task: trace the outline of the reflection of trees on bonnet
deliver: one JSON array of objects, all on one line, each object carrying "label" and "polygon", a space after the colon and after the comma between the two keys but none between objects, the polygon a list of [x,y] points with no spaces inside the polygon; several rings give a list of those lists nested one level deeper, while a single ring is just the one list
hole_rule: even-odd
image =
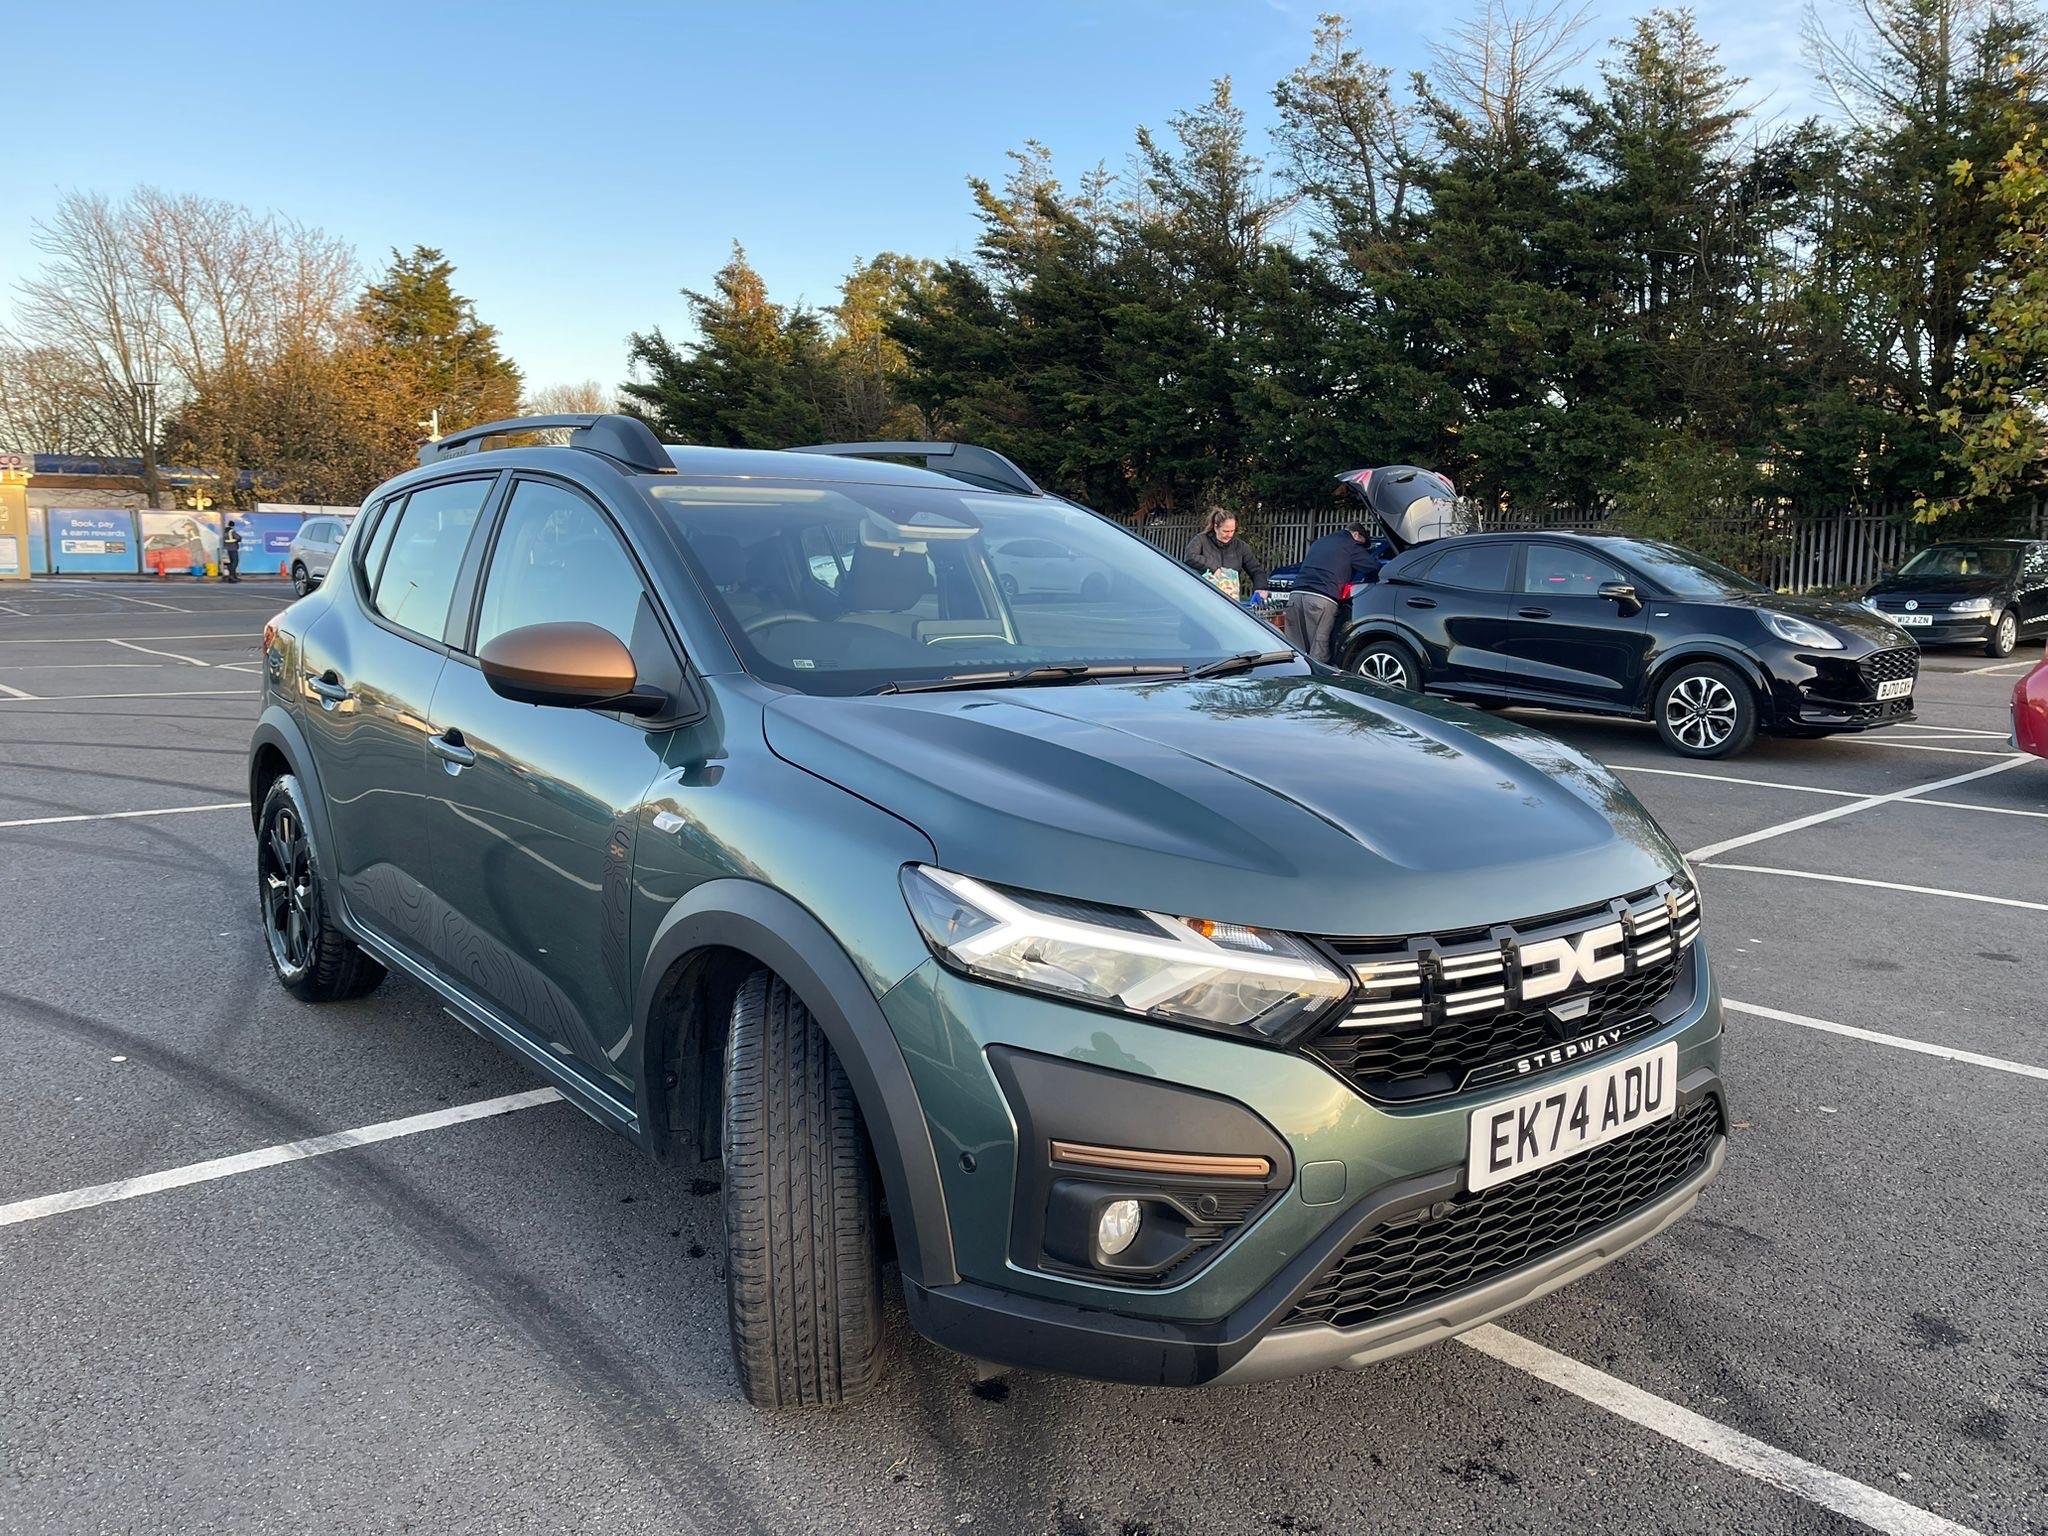
[{"label": "reflection of trees on bonnet", "polygon": [[1419,731],[1375,708],[1376,700],[1361,688],[1355,693],[1340,680],[1291,678],[1267,680],[1222,679],[1192,684],[1177,682],[1138,685],[1140,691],[1150,693],[1162,688],[1200,688],[1202,713],[1221,720],[1291,719],[1320,724],[1352,734],[1377,736],[1407,743],[1422,751],[1451,758],[1461,755],[1458,748]]}]

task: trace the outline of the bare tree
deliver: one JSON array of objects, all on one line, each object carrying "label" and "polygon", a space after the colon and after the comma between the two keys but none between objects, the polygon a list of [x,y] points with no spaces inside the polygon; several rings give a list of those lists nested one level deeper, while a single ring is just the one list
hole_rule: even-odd
[{"label": "bare tree", "polygon": [[99,454],[117,451],[118,432],[108,418],[99,379],[87,361],[55,347],[10,345],[0,340],[0,446],[23,452]]},{"label": "bare tree", "polygon": [[587,379],[580,382],[550,385],[530,392],[520,405],[521,413],[527,415],[548,415],[610,413],[619,409],[614,390],[594,379]]},{"label": "bare tree", "polygon": [[1479,12],[1433,49],[1439,75],[1434,94],[1497,140],[1513,139],[1536,98],[1585,57],[1589,45],[1580,41],[1592,13],[1591,0],[1484,0]]},{"label": "bare tree", "polygon": [[31,243],[46,259],[41,274],[18,284],[17,339],[33,351],[55,350],[74,358],[91,382],[114,449],[140,456],[150,506],[162,504],[156,453],[157,396],[171,354],[162,304],[137,261],[125,211],[101,194],[71,193],[62,200],[49,223],[36,223]]}]

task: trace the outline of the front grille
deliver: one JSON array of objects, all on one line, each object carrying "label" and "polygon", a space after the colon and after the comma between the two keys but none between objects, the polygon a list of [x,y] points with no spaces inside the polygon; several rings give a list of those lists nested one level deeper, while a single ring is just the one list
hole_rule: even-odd
[{"label": "front grille", "polygon": [[1916,678],[1920,664],[1920,654],[1916,648],[1899,648],[1878,652],[1864,658],[1858,664],[1858,671],[1869,694],[1875,695],[1877,683]]},{"label": "front grille", "polygon": [[[1617,903],[1520,925],[1403,940],[1332,940],[1360,983],[1350,1009],[1305,1043],[1311,1054],[1373,1098],[1404,1102],[1457,1092],[1477,1070],[1653,1014],[1676,990],[1699,925],[1696,894],[1686,885],[1654,887]],[[1522,956],[1528,946],[1553,937],[1570,937],[1619,921],[1621,973],[1527,1000],[1522,994],[1540,975],[1524,971]]]},{"label": "front grille", "polygon": [[1358,1326],[1448,1297],[1539,1261],[1646,1206],[1704,1166],[1723,1128],[1720,1101],[1709,1093],[1668,1119],[1574,1158],[1452,1202],[1446,1214],[1423,1213],[1376,1228],[1323,1270],[1278,1326]]}]

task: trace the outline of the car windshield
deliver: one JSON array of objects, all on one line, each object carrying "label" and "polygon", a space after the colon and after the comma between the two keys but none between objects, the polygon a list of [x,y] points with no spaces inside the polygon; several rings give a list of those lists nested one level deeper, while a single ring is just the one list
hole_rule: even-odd
[{"label": "car windshield", "polygon": [[670,482],[650,488],[684,537],[724,627],[750,673],[808,693],[845,695],[975,674],[1101,666],[1191,670],[1226,658],[1285,648],[1280,636],[1182,566],[1088,511],[1053,500],[930,487],[836,482],[829,485]]},{"label": "car windshield", "polygon": [[1767,587],[1707,558],[1665,542],[1649,540],[1613,540],[1609,547],[1635,564],[1641,573],[1673,596],[1712,598],[1769,591]]},{"label": "car windshield", "polygon": [[1945,544],[1933,546],[1918,553],[1901,568],[1899,574],[1904,577],[1957,577],[1984,576],[2003,578],[2012,575],[2017,563],[2017,552],[2010,547],[1994,545]]}]

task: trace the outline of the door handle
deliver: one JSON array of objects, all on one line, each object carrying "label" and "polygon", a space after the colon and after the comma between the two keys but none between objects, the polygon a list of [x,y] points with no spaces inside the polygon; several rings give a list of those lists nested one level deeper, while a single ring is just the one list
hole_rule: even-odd
[{"label": "door handle", "polygon": [[1536,607],[1526,607],[1518,610],[1518,616],[1531,619],[1542,619],[1551,617],[1551,609]]},{"label": "door handle", "polygon": [[448,764],[450,772],[457,772],[476,763],[476,753],[465,745],[460,730],[450,730],[443,733],[431,735],[426,739],[431,750]]},{"label": "door handle", "polygon": [[1433,598],[1411,596],[1405,599],[1406,605],[1413,608],[1424,609],[1432,609],[1438,606]]},{"label": "door handle", "polygon": [[352,692],[332,670],[318,675],[308,674],[306,680],[307,688],[322,701],[322,707],[329,709],[353,697]]}]

